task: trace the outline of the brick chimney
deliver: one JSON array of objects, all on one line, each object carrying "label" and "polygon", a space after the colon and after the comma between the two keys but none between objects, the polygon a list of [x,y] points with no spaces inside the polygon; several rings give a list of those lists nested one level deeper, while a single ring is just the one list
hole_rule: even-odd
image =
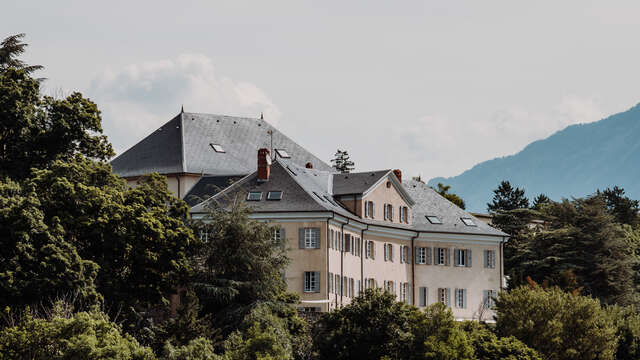
[{"label": "brick chimney", "polygon": [[311,162],[307,162],[305,166],[307,169],[313,169],[313,164]]},{"label": "brick chimney", "polygon": [[270,174],[270,167],[271,163],[270,152],[267,148],[262,148],[258,150],[257,165],[258,172],[257,181],[260,182],[265,182],[269,180]]},{"label": "brick chimney", "polygon": [[394,169],[393,172],[400,182],[401,184],[402,182],[402,174],[401,170],[398,169]]}]

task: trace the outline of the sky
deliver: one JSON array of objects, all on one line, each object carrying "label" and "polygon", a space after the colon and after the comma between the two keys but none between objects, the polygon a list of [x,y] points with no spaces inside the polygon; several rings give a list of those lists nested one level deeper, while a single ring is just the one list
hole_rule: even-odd
[{"label": "sky", "polygon": [[570,124],[592,122],[640,103],[640,16],[639,1],[376,1],[185,1],[59,1],[8,1],[0,14],[0,38],[24,32],[29,46],[25,61],[46,66],[38,75],[47,78],[43,93],[60,96],[77,90],[97,103],[102,112],[104,130],[118,152],[124,151],[184,109],[193,112],[255,117],[261,116],[322,159],[329,161],[337,149],[347,150],[359,171],[400,168],[406,176],[455,176],[479,162],[516,153],[532,141],[546,137]]}]

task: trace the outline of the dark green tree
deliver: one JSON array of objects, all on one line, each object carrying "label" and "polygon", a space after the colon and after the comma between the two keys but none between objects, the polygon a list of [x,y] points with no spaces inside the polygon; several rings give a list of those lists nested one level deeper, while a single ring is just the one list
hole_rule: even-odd
[{"label": "dark green tree", "polygon": [[551,202],[551,198],[550,200],[546,195],[541,193],[534,199],[533,203],[532,208],[537,210],[541,208],[542,206]]},{"label": "dark green tree", "polygon": [[345,151],[338,149],[333,158],[331,162],[336,170],[342,173],[348,173],[354,170],[354,162],[350,160],[350,156],[346,150]]},{"label": "dark green tree", "polygon": [[634,306],[622,307],[613,305],[615,306],[608,306],[606,310],[617,329],[616,333],[618,341],[618,344],[616,352],[616,359],[621,360],[630,360],[640,358],[640,314]]},{"label": "dark green tree", "polygon": [[612,188],[608,188],[602,191],[598,190],[596,194],[603,196],[606,202],[607,207],[610,213],[615,217],[616,221],[622,224],[627,224],[635,228],[640,224],[640,204],[638,200],[631,199],[625,195],[625,189],[615,186]]},{"label": "dark green tree", "polygon": [[542,359],[536,351],[530,348],[519,340],[512,336],[504,337],[499,338],[487,325],[472,321],[467,321],[462,324],[462,327],[468,335],[471,340],[474,350],[474,359],[481,360],[514,359],[523,360],[540,360]]},{"label": "dark green tree", "polygon": [[18,58],[18,57],[24,53],[28,45],[22,41],[25,35],[23,32],[19,34],[11,35],[0,42],[0,72],[8,68],[12,68],[22,70],[27,74],[29,74],[35,71],[42,69],[42,66],[38,65],[28,65]]},{"label": "dark green tree", "polygon": [[498,188],[494,190],[494,194],[492,202],[487,204],[488,211],[494,213],[500,211],[505,211],[517,209],[529,208],[529,201],[525,196],[525,189],[513,188],[508,181],[502,181]]},{"label": "dark green tree", "polygon": [[545,289],[538,286],[523,286],[507,292],[501,293],[496,303],[497,319],[496,328],[498,336],[504,337],[513,336],[535,350],[546,359],[552,360],[591,359],[614,359],[617,345],[616,332],[616,327],[601,307],[599,300],[563,291],[557,288]]},{"label": "dark green tree", "polygon": [[449,185],[445,185],[441,183],[438,183],[437,186],[436,192],[451,202],[455,204],[462,209],[465,209],[465,203],[462,198],[461,198],[457,195],[453,193],[448,193],[451,188],[451,186]]}]

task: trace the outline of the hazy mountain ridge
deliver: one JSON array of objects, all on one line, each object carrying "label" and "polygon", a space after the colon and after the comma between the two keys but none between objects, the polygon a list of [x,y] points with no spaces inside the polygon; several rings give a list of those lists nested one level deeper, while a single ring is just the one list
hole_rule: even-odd
[{"label": "hazy mountain ridge", "polygon": [[640,199],[640,103],[629,110],[592,123],[571,125],[545,139],[534,141],[516,154],[483,162],[455,177],[430,179],[429,185],[434,186],[439,182],[453,186],[451,191],[463,197],[468,210],[486,212],[486,203],[492,198],[492,192],[501,180],[508,180],[513,184],[525,188],[527,196],[531,199],[539,193],[543,193],[555,200],[572,196],[582,196],[613,185],[623,186],[630,197]]}]

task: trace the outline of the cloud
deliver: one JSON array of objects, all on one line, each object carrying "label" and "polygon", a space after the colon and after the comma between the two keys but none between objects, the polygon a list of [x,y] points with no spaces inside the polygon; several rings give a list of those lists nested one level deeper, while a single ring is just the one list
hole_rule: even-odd
[{"label": "cloud", "polygon": [[181,54],[176,58],[133,64],[117,69],[107,69],[92,80],[88,93],[91,98],[98,103],[103,115],[104,129],[117,151],[121,152],[176,115],[180,110],[180,106],[184,105],[185,111],[253,117],[258,117],[262,111],[271,124],[277,125],[282,113],[262,89],[253,83],[231,79],[218,73],[211,59],[206,56],[197,54]]},{"label": "cloud", "polygon": [[402,149],[402,153],[407,154],[403,159],[405,168],[415,175],[420,174],[424,177],[447,176],[454,176],[485,160],[516,153],[533,141],[547,137],[571,124],[592,122],[602,119],[604,115],[599,102],[595,97],[582,97],[575,95],[562,97],[555,107],[546,112],[529,111],[525,106],[515,106],[501,109],[485,116],[480,115],[476,118],[456,118],[440,114],[424,116],[409,124],[395,127],[392,136],[396,145]]}]

